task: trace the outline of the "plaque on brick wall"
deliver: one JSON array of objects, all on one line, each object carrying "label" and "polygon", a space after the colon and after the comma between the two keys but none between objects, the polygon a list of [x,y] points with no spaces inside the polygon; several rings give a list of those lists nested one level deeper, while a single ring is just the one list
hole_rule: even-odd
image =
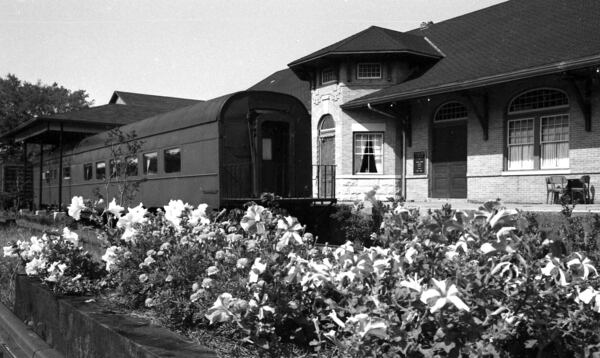
[{"label": "plaque on brick wall", "polygon": [[414,152],[413,169],[413,174],[425,174],[425,164],[426,152]]}]

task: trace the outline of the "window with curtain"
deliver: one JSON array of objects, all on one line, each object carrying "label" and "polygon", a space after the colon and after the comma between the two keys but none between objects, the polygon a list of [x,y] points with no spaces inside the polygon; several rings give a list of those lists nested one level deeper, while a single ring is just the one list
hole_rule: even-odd
[{"label": "window with curtain", "polygon": [[569,167],[569,101],[567,95],[562,91],[554,89],[542,88],[527,91],[513,98],[509,105],[507,127],[507,170],[560,169]]},{"label": "window with curtain", "polygon": [[157,174],[157,170],[158,166],[157,164],[158,160],[158,153],[156,152],[152,152],[150,153],[145,153],[143,156],[143,173],[147,175],[152,175]]},{"label": "window with curtain", "polygon": [[354,173],[374,173],[383,174],[383,133],[354,133]]}]

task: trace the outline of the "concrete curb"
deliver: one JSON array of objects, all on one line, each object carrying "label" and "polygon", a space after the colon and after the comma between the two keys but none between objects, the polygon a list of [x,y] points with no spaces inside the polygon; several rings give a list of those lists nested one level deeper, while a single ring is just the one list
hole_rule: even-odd
[{"label": "concrete curb", "polygon": [[15,357],[40,358],[63,358],[65,357],[51,347],[34,332],[29,328],[4,305],[0,302],[0,341],[7,345],[11,352]]}]

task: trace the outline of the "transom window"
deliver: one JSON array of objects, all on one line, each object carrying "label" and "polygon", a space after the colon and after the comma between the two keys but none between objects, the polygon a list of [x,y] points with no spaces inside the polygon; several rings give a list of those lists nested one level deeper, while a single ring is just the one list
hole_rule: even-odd
[{"label": "transom window", "polygon": [[509,113],[513,113],[531,111],[560,107],[567,107],[569,104],[568,97],[564,92],[552,89],[548,89],[537,89],[528,91],[513,99],[509,107]]},{"label": "transom window", "polygon": [[382,67],[380,63],[359,63],[357,66],[357,79],[382,79]]},{"label": "transom window", "polygon": [[333,118],[331,115],[327,114],[327,115],[323,116],[320,122],[319,129],[319,135],[322,136],[330,136],[335,134],[335,123]]},{"label": "transom window", "polygon": [[376,173],[383,174],[383,133],[354,133],[354,173]]},{"label": "transom window", "polygon": [[458,102],[449,102],[439,107],[435,114],[434,121],[439,122],[453,120],[460,120],[467,119],[468,115],[467,108],[462,104]]},{"label": "transom window", "polygon": [[514,98],[509,105],[507,128],[507,170],[557,169],[569,167],[569,118],[568,109],[569,105],[568,98],[564,92],[551,89],[536,89],[524,93]]},{"label": "transom window", "polygon": [[334,72],[333,68],[326,68],[322,70],[321,75],[321,83],[324,84],[329,82],[333,82],[335,79]]}]

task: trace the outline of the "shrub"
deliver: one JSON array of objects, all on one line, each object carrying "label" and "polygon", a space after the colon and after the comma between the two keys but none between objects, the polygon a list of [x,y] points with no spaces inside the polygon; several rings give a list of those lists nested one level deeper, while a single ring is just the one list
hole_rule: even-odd
[{"label": "shrub", "polygon": [[[389,206],[378,205],[380,225],[366,229],[356,223],[358,210],[342,210],[339,217],[352,224],[355,242],[349,241],[339,247],[317,246],[311,234],[292,216],[251,203],[245,209],[226,214],[208,215],[204,204],[194,208],[180,201],[172,201],[156,214],[150,214],[141,205],[126,211],[113,202],[102,212],[89,208],[79,199],[72,203],[70,214],[75,217],[84,212],[109,215],[105,234],[111,245],[103,256],[105,271],[88,270],[84,277],[110,289],[115,300],[130,307],[151,309],[169,325],[187,329],[226,327],[243,341],[261,347],[271,356],[289,356],[296,353],[293,343],[316,355],[324,351],[341,357],[526,356],[586,356],[598,351],[600,344],[600,280],[595,265],[597,254],[598,216],[591,221],[568,219],[555,235],[545,235],[531,215],[504,208],[499,201],[485,203],[478,212],[468,213],[454,210],[448,205],[421,215],[397,202]],[[49,247],[59,252],[53,262],[78,250],[68,243],[69,233],[48,241],[60,243]],[[34,272],[45,280],[58,271],[45,268]],[[4,249],[12,256],[18,244]],[[27,266],[36,259],[24,255]],[[63,290],[73,290],[72,286],[55,286]],[[63,277],[77,273],[65,269]]]}]

